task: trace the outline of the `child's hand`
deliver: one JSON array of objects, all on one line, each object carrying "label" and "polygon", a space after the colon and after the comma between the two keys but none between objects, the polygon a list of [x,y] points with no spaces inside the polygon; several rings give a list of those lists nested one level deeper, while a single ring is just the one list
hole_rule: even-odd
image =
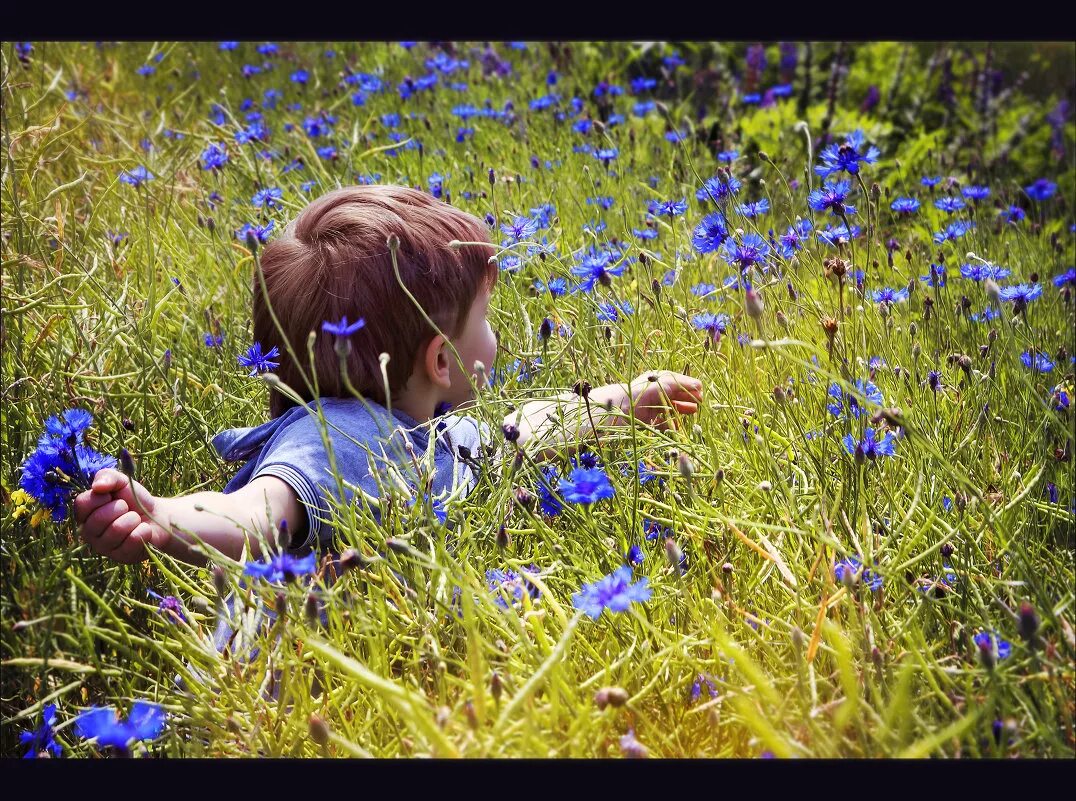
[{"label": "child's hand", "polygon": [[154,514],[157,501],[141,484],[132,481],[120,471],[107,468],[96,472],[90,489],[76,497],[74,503],[75,518],[80,527],[80,534],[93,551],[122,563],[132,564],[147,558],[145,544],[150,543],[162,549],[171,537],[170,533],[151,521],[149,515]]},{"label": "child's hand", "polygon": [[670,424],[670,408],[682,414],[695,414],[702,397],[703,385],[699,379],[671,371],[663,370],[644,373],[630,383],[631,411],[639,421],[665,430]]}]

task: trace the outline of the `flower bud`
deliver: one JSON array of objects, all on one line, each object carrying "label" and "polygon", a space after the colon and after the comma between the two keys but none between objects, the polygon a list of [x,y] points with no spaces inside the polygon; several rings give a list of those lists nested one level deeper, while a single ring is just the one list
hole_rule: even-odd
[{"label": "flower bud", "polygon": [[275,598],[275,612],[279,619],[285,617],[287,610],[287,597],[285,593],[279,591]]},{"label": "flower bud", "polygon": [[513,443],[519,440],[520,433],[518,428],[514,425],[510,423],[507,423],[502,426],[502,432],[506,441]]},{"label": "flower bud", "polygon": [[791,632],[791,638],[793,645],[797,651],[802,651],[805,643],[805,639],[804,634],[798,626],[794,626]]},{"label": "flower bud", "polygon": [[502,681],[498,672],[494,671],[491,677],[490,684],[490,690],[495,702],[499,702],[503,692],[503,686]]},{"label": "flower bud", "polygon": [[539,333],[539,337],[543,342],[548,340],[551,336],[552,332],[552,322],[550,318],[546,317],[543,320],[540,326]]},{"label": "flower bud", "polygon": [[754,319],[758,319],[762,314],[764,310],[764,303],[760,295],[751,287],[746,290],[744,303],[746,313]]},{"label": "flower bud", "polygon": [[505,525],[501,524],[498,529],[496,537],[496,543],[499,549],[505,549],[510,543],[510,539]]},{"label": "flower bud", "polygon": [[621,707],[629,700],[629,694],[623,688],[617,687],[602,687],[594,694],[594,703],[600,710],[604,710],[608,705],[617,708]]},{"label": "flower bud", "polygon": [[120,464],[122,472],[130,478],[134,480],[135,472],[135,465],[132,457],[129,451],[125,448],[121,448],[120,455]]},{"label": "flower bud", "polygon": [[683,552],[672,537],[666,537],[665,542],[665,549],[666,557],[671,566],[679,575],[683,575]]},{"label": "flower bud", "polygon": [[319,717],[312,713],[309,717],[308,723],[310,739],[320,746],[326,746],[330,740],[330,730],[327,724]]},{"label": "flower bud", "polygon": [[214,588],[218,596],[223,596],[226,591],[226,575],[224,569],[219,565],[214,565],[211,572]]},{"label": "flower bud", "polygon": [[400,245],[400,240],[398,235],[394,232],[390,232],[386,240],[387,247],[393,252],[397,251]]},{"label": "flower bud", "polygon": [[313,628],[318,626],[319,621],[319,616],[318,599],[315,593],[308,593],[304,607],[304,612],[308,625]]},{"label": "flower bud", "polygon": [[494,186],[496,182],[496,176],[495,172],[493,168],[488,168],[488,179],[490,186]]},{"label": "flower bud", "polygon": [[984,289],[985,293],[990,300],[995,303],[999,302],[1000,298],[1000,287],[992,277],[987,277],[984,282]]},{"label": "flower bud", "polygon": [[691,478],[695,472],[695,468],[693,463],[689,456],[685,453],[680,453],[678,457],[678,469],[681,477],[687,480]]},{"label": "flower bud", "polygon": [[1019,614],[1018,629],[1021,636],[1024,640],[1030,644],[1034,642],[1036,634],[1040,626],[1040,621],[1037,614],[1032,606],[1029,602],[1025,601],[1020,604]]},{"label": "flower bud", "polygon": [[978,645],[980,661],[985,669],[992,670],[996,664],[996,657],[994,652],[993,643],[989,637]]}]

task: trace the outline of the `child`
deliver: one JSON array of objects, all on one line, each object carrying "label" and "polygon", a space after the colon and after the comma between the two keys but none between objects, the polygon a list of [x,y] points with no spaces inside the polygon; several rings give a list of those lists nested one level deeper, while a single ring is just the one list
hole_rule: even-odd
[{"label": "child", "polygon": [[[329,498],[346,503],[357,502],[352,486],[375,504],[382,485],[393,480],[434,498],[446,491],[467,491],[476,481],[472,467],[489,437],[472,418],[437,413],[469,401],[495,357],[498,343],[486,317],[498,270],[486,228],[477,218],[418,191],[397,186],[355,186],[334,190],[310,203],[278,238],[264,248],[253,284],[253,336],[266,353],[279,348],[278,383],[270,384],[269,422],[257,427],[225,430],[212,443],[225,460],[246,462],[224,490],[160,499],[119,471],[105,468],[96,474],[91,489],[75,498],[75,514],[83,538],[94,551],[126,564],[144,560],[148,544],[194,565],[205,561],[193,548],[198,540],[236,560],[247,546],[251,559],[260,557],[261,541],[295,552],[332,545]],[[694,414],[703,388],[697,379],[664,371],[643,375],[631,383],[602,386],[589,391],[589,410],[573,392],[529,403],[504,419],[522,448],[553,431],[553,417],[565,425],[565,440],[595,421],[631,414],[647,424],[668,425],[668,410]],[[307,342],[313,332],[313,370],[310,376]],[[422,477],[420,460],[430,468]]]}]

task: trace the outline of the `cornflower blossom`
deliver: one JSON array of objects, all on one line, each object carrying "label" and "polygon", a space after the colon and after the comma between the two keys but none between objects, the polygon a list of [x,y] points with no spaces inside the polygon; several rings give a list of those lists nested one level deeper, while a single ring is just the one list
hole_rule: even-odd
[{"label": "cornflower blossom", "polygon": [[[511,599],[511,607],[523,601],[524,593],[534,600],[540,598],[540,591],[537,586],[523,578],[522,573],[517,573],[512,570],[491,569],[486,571],[485,577],[489,589],[494,596],[494,603],[504,609],[508,609],[510,604],[508,599]],[[522,571],[535,575],[539,574],[539,569],[534,565],[522,567]]]},{"label": "cornflower blossom", "polygon": [[62,756],[62,747],[55,739],[54,727],[57,721],[57,704],[48,704],[42,711],[42,724],[37,730],[20,732],[19,740],[21,746],[28,746],[28,751],[24,754],[24,758],[37,758],[44,752],[50,753],[55,757]]},{"label": "cornflower blossom", "polygon": [[1012,205],[1005,209],[1000,211],[998,216],[1008,223],[1012,224],[1016,224],[1022,221],[1026,218],[1026,212],[1020,206]]},{"label": "cornflower blossom", "polygon": [[850,230],[843,224],[838,226],[832,227],[822,230],[816,232],[817,238],[822,242],[832,247],[840,243],[846,243],[851,239],[855,239],[859,237],[861,233],[860,226],[853,225]]},{"label": "cornflower blossom", "polygon": [[743,183],[730,175],[726,181],[716,177],[709,178],[704,182],[703,186],[696,191],[696,198],[700,201],[708,201],[715,202],[736,195],[740,190]]},{"label": "cornflower blossom", "polygon": [[279,357],[279,349],[275,346],[267,353],[262,353],[262,346],[260,342],[254,342],[247,352],[237,357],[239,364],[244,367],[251,368],[250,377],[254,377],[260,373],[270,372],[279,366],[279,362],[270,361],[275,357]]},{"label": "cornflower blossom", "polygon": [[813,227],[812,221],[805,218],[790,226],[785,233],[777,238],[777,251],[783,259],[791,259],[796,252],[803,249],[804,243],[807,239]]},{"label": "cornflower blossom", "polygon": [[692,245],[701,255],[717,251],[725,242],[729,234],[727,224],[723,215],[718,212],[715,212],[705,216],[692,232]]},{"label": "cornflower blossom", "polygon": [[917,211],[920,207],[920,201],[914,198],[906,197],[898,197],[891,203],[890,208],[900,214],[905,215],[909,215]]},{"label": "cornflower blossom", "polygon": [[960,210],[964,209],[966,205],[962,199],[957,197],[952,197],[946,196],[934,200],[934,206],[938,209],[946,213],[952,214]]},{"label": "cornflower blossom", "polygon": [[845,202],[851,189],[851,183],[846,180],[836,182],[811,191],[808,197],[808,204],[814,211],[819,212],[829,211],[833,216],[846,215],[852,215],[856,213],[856,207]]},{"label": "cornflower blossom", "polygon": [[1025,351],[1020,358],[1024,366],[1041,373],[1047,373],[1053,370],[1055,363],[1042,353]]},{"label": "cornflower blossom", "polygon": [[548,465],[542,468],[542,477],[537,488],[539,504],[544,514],[551,517],[559,515],[564,508],[562,500],[556,492],[559,481],[559,473],[554,466]]},{"label": "cornflower blossom", "polygon": [[681,200],[651,201],[648,205],[648,210],[650,214],[657,216],[681,216],[687,209],[687,202],[682,198]]},{"label": "cornflower blossom", "polygon": [[282,197],[282,191],[279,187],[263,188],[255,193],[250,203],[257,208],[276,208],[280,205],[278,202]]},{"label": "cornflower blossom", "polygon": [[263,244],[267,243],[272,233],[274,226],[274,221],[270,220],[267,224],[260,226],[246,222],[236,233],[236,237],[241,241],[246,241],[248,234],[252,235],[259,242]]},{"label": "cornflower blossom", "polygon": [[815,166],[815,172],[824,179],[832,175],[843,171],[853,175],[859,174],[860,163],[869,164],[875,163],[881,154],[878,148],[872,145],[864,150],[865,140],[862,131],[857,130],[847,136],[845,142],[839,145],[835,143],[828,146],[819,154],[822,164]]},{"label": "cornflower blossom", "polygon": [[986,280],[988,278],[998,281],[1008,278],[1011,274],[1011,270],[993,264],[971,263],[961,264],[960,273],[963,278],[978,282]]},{"label": "cornflower blossom", "polygon": [[847,452],[858,460],[864,458],[873,461],[880,456],[893,457],[896,453],[896,440],[892,433],[887,430],[879,440],[879,433],[867,427],[864,432],[863,438],[857,441],[852,434],[847,434],[842,438],[842,442]]},{"label": "cornflower blossom", "polygon": [[622,275],[627,266],[626,262],[610,266],[615,254],[605,250],[585,254],[579,264],[573,265],[570,271],[572,275],[582,280],[579,286],[581,291],[590,292],[597,282],[606,286],[610,285],[612,277],[618,277]]},{"label": "cornflower blossom", "polygon": [[1012,648],[1010,643],[1000,638],[996,632],[992,632],[982,631],[973,637],[974,644],[981,650],[985,650],[991,652],[996,661],[1008,658],[1011,654]]},{"label": "cornflower blossom", "polygon": [[743,216],[749,219],[753,219],[758,216],[765,214],[770,210],[770,203],[767,198],[763,198],[757,201],[745,203],[738,206],[737,211]]},{"label": "cornflower blossom", "polygon": [[598,309],[597,320],[600,322],[618,322],[620,318],[621,314],[627,316],[633,313],[634,309],[629,301],[625,300],[618,303],[600,303]]},{"label": "cornflower blossom", "polygon": [[115,708],[111,707],[92,707],[78,716],[75,720],[74,726],[77,734],[85,739],[93,739],[98,746],[111,746],[126,752],[129,748],[131,741],[144,741],[157,739],[164,731],[167,715],[164,709],[156,704],[144,701],[136,701],[132,706],[130,714],[126,720],[121,721]]},{"label": "cornflower blossom", "polygon": [[201,154],[204,170],[221,170],[227,162],[229,158],[224,145],[221,144],[211,143]]},{"label": "cornflower blossom", "polygon": [[886,287],[871,292],[871,299],[876,303],[895,303],[907,300],[909,296],[909,291],[906,287],[897,289]]},{"label": "cornflower blossom", "polygon": [[154,179],[155,176],[151,173],[143,166],[140,165],[128,171],[123,171],[119,177],[120,181],[136,188],[149,181]]},{"label": "cornflower blossom", "polygon": [[[851,392],[845,393],[839,384],[835,382],[829,386],[828,396],[832,399],[826,409],[837,418],[843,417],[846,405],[853,418],[857,419],[866,412],[857,397]],[[857,392],[865,397],[868,403],[879,407],[884,404],[884,398],[878,387],[870,381],[857,380],[854,385]]]},{"label": "cornflower blossom", "polygon": [[950,223],[943,229],[933,234],[933,243],[939,245],[947,241],[954,241],[961,238],[974,228],[975,224],[969,221],[956,220]]},{"label": "cornflower blossom", "polygon": [[942,176],[925,176],[921,178],[921,184],[925,187],[932,188],[938,185],[942,180]]},{"label": "cornflower blossom", "polygon": [[973,201],[978,201],[985,200],[991,194],[989,187],[973,185],[967,187],[962,190],[962,195],[966,198]]},{"label": "cornflower blossom", "polygon": [[514,242],[519,242],[533,237],[537,232],[538,226],[536,221],[528,217],[515,217],[511,224],[503,224],[500,226],[501,230],[506,236],[511,237]]},{"label": "cornflower blossom", "polygon": [[652,592],[648,585],[648,580],[645,576],[633,584],[631,567],[622,566],[612,573],[595,582],[583,586],[579,592],[573,595],[573,606],[596,621],[607,608],[610,612],[620,612],[627,611],[633,602],[644,602],[651,597]]},{"label": "cornflower blossom", "polygon": [[1059,288],[1067,285],[1072,286],[1076,286],[1076,268],[1070,267],[1067,271],[1052,278],[1053,284]]},{"label": "cornflower blossom", "polygon": [[291,582],[296,576],[314,573],[317,563],[317,554],[311,553],[303,557],[297,557],[288,553],[281,553],[272,556],[266,562],[249,561],[244,564],[244,575],[262,579],[270,583]]},{"label": "cornflower blossom", "polygon": [[697,329],[707,331],[711,337],[715,339],[726,332],[729,319],[728,315],[720,313],[705,313],[696,315],[692,319],[693,326]]},{"label": "cornflower blossom", "polygon": [[1033,200],[1040,202],[1047,200],[1055,194],[1057,189],[1057,184],[1044,178],[1040,178],[1025,188],[1026,194]]},{"label": "cornflower blossom", "polygon": [[1042,285],[1037,283],[1035,284],[1020,284],[1001,288],[1000,293],[1000,300],[1007,302],[1012,302],[1021,308],[1042,295]]},{"label": "cornflower blossom", "polygon": [[834,563],[834,575],[837,581],[843,582],[846,574],[854,579],[862,569],[862,575],[858,576],[870,590],[876,591],[883,586],[883,578],[869,569],[864,569],[861,561],[855,557],[847,557]]},{"label": "cornflower blossom", "polygon": [[740,244],[731,238],[726,241],[722,250],[722,256],[727,263],[738,266],[742,272],[755,265],[764,264],[770,251],[770,246],[762,237],[754,233],[745,233],[741,239]]}]

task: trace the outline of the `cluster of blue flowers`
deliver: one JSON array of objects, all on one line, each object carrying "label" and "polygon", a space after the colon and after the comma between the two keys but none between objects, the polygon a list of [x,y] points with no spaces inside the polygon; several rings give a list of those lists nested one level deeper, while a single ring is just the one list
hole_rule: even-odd
[{"label": "cluster of blue flowers", "polygon": [[68,507],[73,495],[89,489],[96,473],[101,469],[115,467],[118,461],[113,457],[99,453],[84,442],[85,435],[93,421],[92,415],[83,409],[74,408],[65,411],[62,415],[48,418],[44,432],[39,438],[36,450],[23,462],[20,487],[51,513],[52,521],[61,522],[66,519]]}]

